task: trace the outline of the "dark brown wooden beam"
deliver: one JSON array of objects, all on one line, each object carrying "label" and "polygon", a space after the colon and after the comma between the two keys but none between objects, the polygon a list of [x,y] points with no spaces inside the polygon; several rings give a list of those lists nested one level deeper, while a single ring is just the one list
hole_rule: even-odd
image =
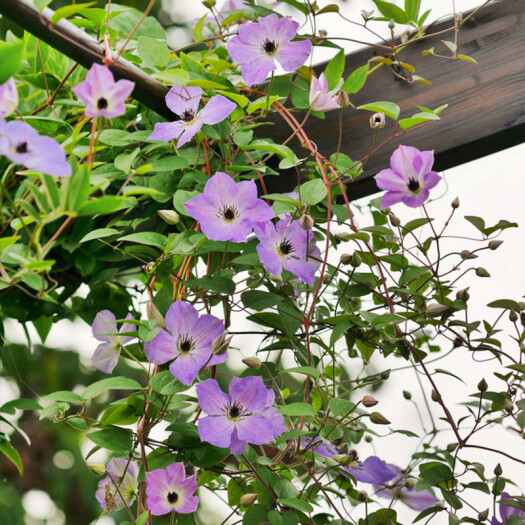
[{"label": "dark brown wooden beam", "polygon": [[[507,0],[487,5],[464,24],[458,35],[458,53],[473,57],[478,65],[460,60],[446,60],[421,54],[432,46],[438,54],[451,54],[440,40],[453,40],[453,32],[426,39],[411,45],[401,54],[401,60],[414,66],[418,75],[432,82],[432,87],[417,82],[410,84],[396,79],[391,70],[383,66],[372,74],[362,91],[350,98],[355,107],[368,103],[387,100],[397,103],[401,108],[401,119],[418,112],[417,105],[433,109],[448,102],[449,106],[441,115],[442,119],[392,141],[370,158],[362,175],[347,187],[351,199],[375,192],[377,188],[372,177],[381,169],[388,167],[391,153],[400,144],[412,145],[420,149],[435,150],[436,170],[444,170],[516,145],[525,142],[525,2],[521,0]],[[370,112],[348,108],[344,112],[342,151],[356,161],[368,153],[375,133],[369,126]],[[306,127],[307,133],[323,154],[329,155],[336,150],[339,131],[339,111],[327,113],[325,121],[312,118]],[[374,56],[374,49],[368,48],[346,56],[345,77]],[[388,124],[380,133],[378,144],[394,132],[394,123],[387,117]],[[450,19],[430,27],[429,33],[435,33],[454,26]],[[275,130],[274,139],[281,142],[289,131],[279,125]],[[324,71],[324,65],[320,65],[316,71]]]},{"label": "dark brown wooden beam", "polygon": [[[54,13],[51,9],[46,8],[40,13],[34,6],[32,0],[0,0],[0,13],[10,20],[56,49],[76,62],[89,69],[93,63],[104,63],[104,46],[88,34],[65,19],[60,20],[55,25],[50,21]],[[165,106],[165,98],[168,88],[126,60],[118,57],[117,53],[112,53],[113,63],[109,66],[116,78],[132,80],[136,84],[132,96],[145,105],[167,119],[173,120],[174,114]]]},{"label": "dark brown wooden beam", "polygon": [[[422,149],[433,149],[436,154],[436,170],[447,169],[518,144],[525,141],[525,23],[525,2],[521,0],[507,0],[486,6],[460,29],[458,41],[459,52],[477,60],[478,66],[459,60],[447,60],[422,55],[422,51],[432,47],[444,54],[448,51],[440,39],[453,39],[453,33],[431,37],[409,46],[401,55],[401,60],[414,66],[418,75],[434,83],[432,87],[418,83],[409,84],[400,80],[385,66],[374,73],[363,90],[350,99],[355,106],[382,100],[393,101],[400,105],[402,119],[416,113],[418,104],[432,109],[448,102],[449,107],[442,115],[443,119],[392,141],[369,160],[362,176],[347,187],[352,199],[374,192],[376,188],[372,178],[380,169],[388,166],[390,154],[399,144],[409,144]],[[103,60],[103,46],[77,27],[65,20],[55,24],[50,23],[52,12],[49,8],[38,14],[31,0],[0,0],[0,13],[86,67]],[[136,86],[133,96],[159,114],[171,120],[173,116],[163,103],[167,88],[125,60],[119,59],[111,66],[116,77],[134,80]],[[375,135],[368,125],[370,112],[348,109],[344,112],[342,151],[355,160],[365,157]],[[305,129],[323,154],[329,155],[336,150],[338,135],[338,113],[330,112],[325,120],[311,119]],[[345,76],[362,65],[375,55],[372,47],[347,55]],[[272,130],[275,141],[284,141],[290,132],[283,123]],[[433,25],[429,32],[435,33],[453,26],[452,20]],[[391,120],[380,134],[380,140],[390,136],[395,128]],[[286,177],[279,177],[278,186],[283,192],[291,189],[281,187]],[[326,66],[322,64],[315,69],[322,71]]]}]

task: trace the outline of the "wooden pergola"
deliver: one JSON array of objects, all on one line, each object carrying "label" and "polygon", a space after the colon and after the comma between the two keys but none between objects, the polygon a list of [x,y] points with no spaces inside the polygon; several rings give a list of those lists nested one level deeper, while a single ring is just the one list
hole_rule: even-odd
[{"label": "wooden pergola", "polygon": [[[377,171],[387,166],[392,149],[403,142],[423,149],[434,149],[436,156],[435,169],[444,170],[516,145],[525,141],[525,3],[521,0],[507,0],[490,4],[468,19],[458,34],[458,51],[476,60],[477,64],[456,60],[448,60],[422,55],[423,51],[433,47],[439,53],[448,50],[441,40],[447,38],[447,29],[452,35],[454,20],[446,20],[432,26],[428,31],[434,35],[411,44],[403,51],[402,60],[415,68],[417,75],[433,82],[433,88],[422,83],[401,81],[388,66],[374,72],[375,81],[366,84],[365,88],[350,98],[355,106],[382,100],[394,101],[401,107],[401,117],[410,117],[421,106],[434,109],[448,102],[443,121],[433,122],[406,137],[395,138],[389,146],[380,150],[370,158],[363,174],[348,187],[351,199],[369,194],[377,190],[372,178]],[[0,0],[0,13],[88,69],[93,62],[104,62],[104,46],[65,19],[54,24],[50,21],[54,12],[47,8],[40,13],[35,9],[32,0]],[[123,59],[116,56],[111,68],[117,78],[126,78],[134,81],[136,85],[133,96],[142,103],[170,121],[174,118],[163,102],[168,88]],[[375,133],[367,124],[371,113],[348,109],[344,113],[341,151],[356,159],[364,157],[370,149]],[[324,120],[306,123],[306,132],[322,153],[328,154],[336,150],[339,131],[339,112],[330,112]],[[346,56],[345,77],[374,57],[374,49],[366,48]],[[275,126],[273,138],[278,142],[286,139],[290,131],[284,126]],[[380,135],[388,138],[394,131],[394,124],[390,121]],[[320,64],[317,69],[324,70],[325,64]]]}]

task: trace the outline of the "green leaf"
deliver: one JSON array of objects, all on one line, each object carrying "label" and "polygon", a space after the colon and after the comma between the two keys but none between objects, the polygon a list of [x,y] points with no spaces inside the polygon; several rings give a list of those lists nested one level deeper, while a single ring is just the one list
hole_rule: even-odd
[{"label": "green leaf", "polygon": [[367,110],[375,112],[381,112],[396,121],[399,116],[400,112],[400,107],[396,104],[392,102],[384,101],[380,101],[369,104],[363,105],[356,108],[356,109]]},{"label": "green leaf", "polygon": [[196,43],[197,42],[201,41],[203,38],[203,32],[204,26],[209,15],[207,13],[201,17],[195,26],[193,30],[193,39]]},{"label": "green leaf", "polygon": [[509,309],[514,311],[518,314],[521,310],[520,304],[516,302],[516,301],[508,299],[499,299],[501,300],[497,300],[493,301],[486,306],[488,306],[492,308],[500,308]]},{"label": "green leaf", "polygon": [[42,406],[33,399],[24,398],[20,398],[6,402],[0,408],[0,412],[11,414],[15,414],[15,409],[26,410],[41,410]]},{"label": "green leaf", "polygon": [[290,368],[282,371],[284,372],[282,373],[296,373],[306,375],[315,379],[318,379],[320,375],[319,371],[315,368],[308,366],[301,366],[299,367]]},{"label": "green leaf", "polygon": [[174,237],[169,247],[170,253],[177,255],[193,255],[196,250],[208,239],[201,232],[189,231],[184,231]]},{"label": "green leaf", "polygon": [[322,201],[328,195],[327,189],[324,183],[321,179],[316,179],[307,182],[301,185],[300,190],[301,199],[305,203],[309,205],[314,205]]},{"label": "green leaf", "polygon": [[308,16],[309,12],[308,7],[302,2],[297,1],[299,0],[281,0],[282,2],[292,6],[299,10],[300,11],[306,16]]},{"label": "green leaf", "polygon": [[108,407],[104,413],[100,421],[102,425],[128,425],[132,424],[136,422],[138,418],[135,408],[129,405],[125,404],[116,404]]},{"label": "green leaf", "polygon": [[77,211],[79,216],[88,215],[101,215],[110,214],[120,210],[126,205],[127,200],[125,197],[111,196],[102,196],[102,197],[85,202]]},{"label": "green leaf", "polygon": [[482,232],[485,228],[485,222],[482,218],[474,216],[465,216],[465,219],[475,226],[475,228]]},{"label": "green leaf", "polygon": [[241,299],[245,307],[258,311],[273,307],[281,302],[283,298],[275,294],[259,290],[249,290],[241,293]]},{"label": "green leaf", "polygon": [[0,42],[0,62],[1,66],[0,71],[0,85],[6,82],[20,70],[24,54],[24,45],[22,41],[11,44],[7,44],[3,42]]},{"label": "green leaf", "polygon": [[68,5],[60,8],[56,10],[51,18],[51,22],[55,24],[60,20],[71,16],[76,14],[84,9],[88,8],[97,3],[95,2],[87,2],[89,3],[84,3]]},{"label": "green leaf", "polygon": [[382,15],[389,20],[394,20],[394,22],[401,24],[405,24],[409,22],[409,18],[405,12],[399,7],[394,4],[381,0],[372,0]]},{"label": "green leaf", "polygon": [[138,382],[130,378],[119,376],[104,379],[91,384],[83,391],[82,397],[87,400],[95,397],[108,390],[139,390],[143,388]]},{"label": "green leaf", "polygon": [[10,442],[0,437],[0,450],[17,468],[21,477],[23,474],[23,464],[20,456],[16,449],[12,446]]},{"label": "green leaf", "polygon": [[314,509],[312,505],[306,501],[300,499],[294,498],[284,498],[279,500],[279,504],[296,509],[306,513],[311,513]]},{"label": "green leaf", "polygon": [[90,232],[83,237],[78,243],[82,243],[90,241],[95,239],[99,239],[116,235],[120,235],[121,232],[115,229],[111,228],[99,228],[101,229],[96,229]]},{"label": "green leaf", "polygon": [[88,434],[87,437],[89,439],[99,446],[114,452],[125,453],[130,451],[132,443],[131,431],[116,427],[112,427],[110,428],[104,429]]},{"label": "green leaf", "polygon": [[326,68],[324,73],[326,78],[328,82],[329,90],[335,89],[340,81],[343,74],[345,63],[345,55],[344,50],[340,50],[335,56],[328,64]]},{"label": "green leaf", "polygon": [[403,130],[406,130],[414,126],[424,122],[440,120],[439,116],[433,113],[427,112],[421,112],[423,113],[418,113],[414,115],[410,118],[400,119],[398,123]]},{"label": "green leaf", "polygon": [[353,71],[351,75],[347,78],[343,85],[341,89],[348,94],[353,94],[359,92],[365,84],[368,74],[370,65],[368,63]]},{"label": "green leaf", "polygon": [[376,328],[381,328],[388,325],[401,322],[405,320],[404,318],[400,316],[395,314],[386,313],[377,316],[371,321],[371,325]]},{"label": "green leaf", "polygon": [[262,150],[268,152],[275,153],[280,156],[288,159],[295,162],[295,156],[292,150],[288,147],[283,145],[275,144],[269,142],[265,140],[255,140],[250,145],[240,148],[246,150]]},{"label": "green leaf", "polygon": [[283,415],[296,416],[312,416],[316,415],[317,411],[312,405],[302,402],[296,402],[284,406],[278,409],[278,413]]},{"label": "green leaf", "polygon": [[171,68],[151,75],[156,79],[160,81],[171,85],[178,84],[182,86],[186,86],[189,81],[189,73],[183,69],[177,68]]},{"label": "green leaf", "polygon": [[162,234],[155,232],[140,232],[123,236],[117,239],[119,241],[133,242],[139,244],[157,247],[164,249],[166,246],[168,241],[167,237]]},{"label": "green leaf", "polygon": [[62,401],[75,404],[84,404],[84,398],[77,394],[73,392],[69,391],[58,391],[47,395],[42,398],[43,400]]},{"label": "green leaf", "polygon": [[171,155],[173,156],[163,158],[152,162],[151,165],[150,171],[154,172],[165,171],[172,171],[181,170],[189,167],[189,161],[183,157]]},{"label": "green leaf", "polygon": [[409,21],[417,22],[420,8],[421,0],[405,0],[405,12],[407,16]]},{"label": "green leaf", "polygon": [[224,294],[229,295],[233,295],[235,292],[235,284],[233,280],[229,278],[215,275],[213,276],[205,276],[199,279],[193,279],[187,282],[188,287],[192,289],[202,288]]},{"label": "green leaf", "polygon": [[147,64],[163,67],[170,61],[170,52],[166,44],[154,38],[146,36],[140,36],[137,41],[137,52],[140,58]]},{"label": "green leaf", "polygon": [[344,416],[352,412],[355,408],[355,404],[347,400],[338,398],[332,398],[329,402],[329,407],[332,412],[335,416]]},{"label": "green leaf", "polygon": [[163,395],[171,395],[188,389],[189,388],[181,383],[173,376],[169,370],[164,371],[160,372],[151,378],[150,383],[150,387],[156,392]]}]

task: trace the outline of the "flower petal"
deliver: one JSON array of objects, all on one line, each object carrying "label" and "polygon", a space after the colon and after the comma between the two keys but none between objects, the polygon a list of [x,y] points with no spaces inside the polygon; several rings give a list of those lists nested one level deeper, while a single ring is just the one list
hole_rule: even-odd
[{"label": "flower petal", "polygon": [[235,426],[234,422],[227,417],[223,416],[209,416],[211,417],[200,418],[198,421],[198,430],[201,440],[221,448],[229,448],[231,440],[231,436]]},{"label": "flower petal", "polygon": [[120,355],[120,348],[116,346],[114,342],[107,342],[105,343],[101,343],[96,349],[92,357],[92,363],[93,367],[105,373],[111,373],[116,366]]},{"label": "flower petal", "polygon": [[196,387],[198,402],[201,409],[207,414],[213,416],[222,416],[224,412],[224,408],[231,400],[230,396],[224,393],[220,388],[217,381],[213,379],[207,379],[207,380],[200,382]]},{"label": "flower petal", "polygon": [[228,117],[236,107],[236,104],[225,97],[221,95],[214,95],[200,112],[203,124],[215,125]]},{"label": "flower petal", "polygon": [[265,406],[267,398],[267,390],[261,377],[259,376],[250,376],[241,379],[234,377],[230,383],[229,388],[229,392],[233,402],[241,404],[246,412],[252,412],[259,410]]},{"label": "flower petal", "polygon": [[154,131],[149,135],[148,140],[154,140],[169,141],[173,139],[177,138],[184,132],[184,127],[180,120],[173,122],[157,122],[154,127]]},{"label": "flower petal", "polygon": [[163,364],[173,359],[178,355],[176,339],[168,332],[165,330],[161,329],[154,339],[145,343],[144,348],[146,356],[149,362],[157,364]]},{"label": "flower petal", "polygon": [[202,89],[199,87],[184,87],[180,85],[174,85],[169,91],[166,96],[166,104],[171,111],[180,116],[182,116],[186,110],[193,113],[197,113],[199,103],[202,96]]},{"label": "flower petal", "polygon": [[115,314],[108,310],[103,310],[97,313],[93,322],[92,329],[93,336],[98,340],[107,342],[114,341],[118,333]]}]

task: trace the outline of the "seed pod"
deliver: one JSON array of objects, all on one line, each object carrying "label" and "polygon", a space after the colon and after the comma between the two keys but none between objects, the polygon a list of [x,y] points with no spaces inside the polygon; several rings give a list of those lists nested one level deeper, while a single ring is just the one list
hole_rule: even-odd
[{"label": "seed pod", "polygon": [[261,361],[259,358],[255,357],[249,357],[242,360],[242,362],[247,366],[252,369],[257,369],[261,367]]}]

